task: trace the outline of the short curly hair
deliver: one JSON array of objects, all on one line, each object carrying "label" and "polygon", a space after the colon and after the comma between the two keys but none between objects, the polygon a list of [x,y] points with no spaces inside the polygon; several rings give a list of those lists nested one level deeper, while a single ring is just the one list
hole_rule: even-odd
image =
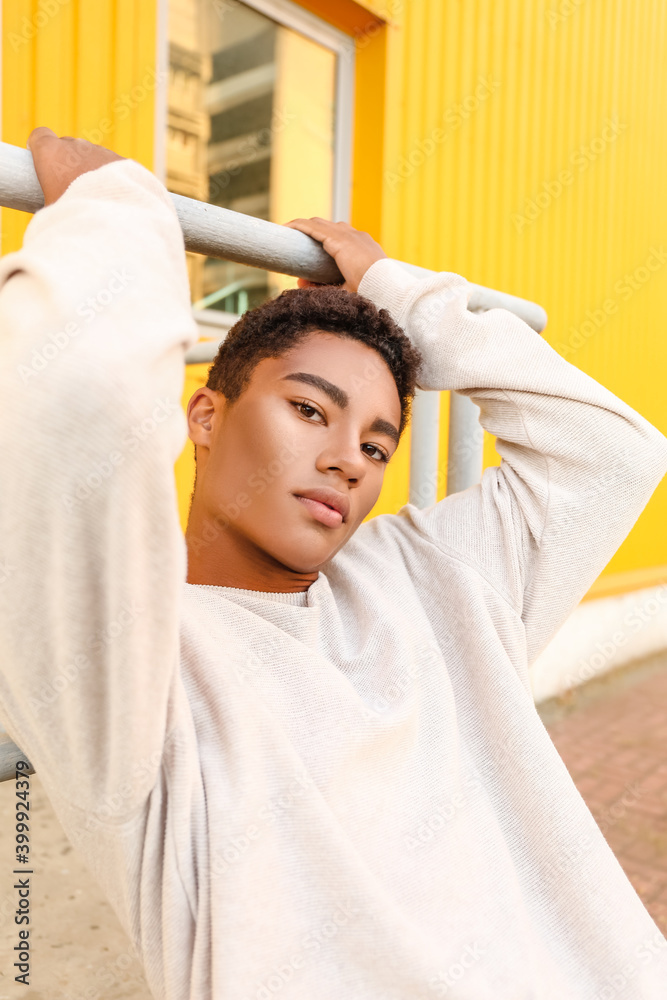
[{"label": "short curly hair", "polygon": [[264,358],[282,356],[313,331],[322,331],[357,340],[376,350],[386,363],[394,379],[400,399],[401,410],[400,435],[408,422],[421,360],[420,354],[386,309],[377,309],[373,303],[360,295],[337,286],[320,286],[285,290],[277,297],[243,314],[226,335],[208,372],[206,387],[221,392],[229,402],[235,402],[249,383],[255,366]]}]

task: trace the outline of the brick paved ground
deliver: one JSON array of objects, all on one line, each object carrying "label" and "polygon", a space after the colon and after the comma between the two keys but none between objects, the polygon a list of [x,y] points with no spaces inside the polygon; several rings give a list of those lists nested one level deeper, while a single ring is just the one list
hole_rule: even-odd
[{"label": "brick paved ground", "polygon": [[592,699],[575,706],[564,718],[550,723],[540,711],[553,742],[621,865],[661,931],[667,936],[667,657],[655,669],[621,675],[615,687],[613,680]]}]

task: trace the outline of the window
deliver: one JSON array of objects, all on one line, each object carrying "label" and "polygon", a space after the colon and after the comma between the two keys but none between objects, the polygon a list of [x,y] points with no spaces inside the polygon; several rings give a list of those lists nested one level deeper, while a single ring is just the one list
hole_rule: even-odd
[{"label": "window", "polygon": [[[168,84],[166,136],[166,186],[171,191],[278,223],[314,215],[345,220],[349,218],[352,80],[354,65],[352,40],[286,0],[168,0]],[[188,267],[194,308],[240,314],[295,284],[297,279],[188,252]]]}]

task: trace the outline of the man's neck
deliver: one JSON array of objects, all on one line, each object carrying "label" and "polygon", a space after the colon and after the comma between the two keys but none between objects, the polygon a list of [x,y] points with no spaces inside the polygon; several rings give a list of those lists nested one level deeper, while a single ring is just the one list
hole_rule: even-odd
[{"label": "man's neck", "polygon": [[209,518],[201,519],[193,510],[186,531],[187,557],[187,583],[200,584],[275,593],[293,593],[306,591],[319,575],[319,571],[304,573],[290,569],[240,535],[230,526],[224,527]]}]

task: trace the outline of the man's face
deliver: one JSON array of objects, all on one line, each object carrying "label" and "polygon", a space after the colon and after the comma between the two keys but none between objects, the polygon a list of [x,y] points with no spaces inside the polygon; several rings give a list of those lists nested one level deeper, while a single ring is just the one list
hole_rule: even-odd
[{"label": "man's face", "polygon": [[[381,489],[387,461],[396,449],[401,410],[397,388],[388,366],[375,350],[354,339],[315,330],[282,357],[262,359],[254,368],[250,384],[230,406],[223,395],[208,389],[197,390],[188,406],[190,436],[197,446],[198,470],[194,505],[203,505],[198,514],[244,537],[238,540],[261,562],[262,554],[297,572],[316,572],[351,536],[375,504]],[[342,515],[321,501],[345,508]],[[320,490],[332,490],[317,497],[308,496]]]}]

